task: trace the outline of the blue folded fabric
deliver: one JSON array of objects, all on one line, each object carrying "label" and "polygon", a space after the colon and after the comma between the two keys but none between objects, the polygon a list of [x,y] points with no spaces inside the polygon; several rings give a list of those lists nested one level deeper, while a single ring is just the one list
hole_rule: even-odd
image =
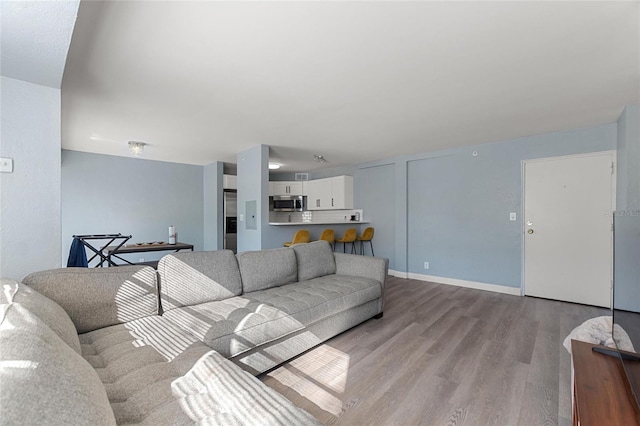
[{"label": "blue folded fabric", "polygon": [[78,237],[74,238],[71,246],[67,264],[67,267],[88,267],[88,262],[87,260],[85,248],[83,243]]}]

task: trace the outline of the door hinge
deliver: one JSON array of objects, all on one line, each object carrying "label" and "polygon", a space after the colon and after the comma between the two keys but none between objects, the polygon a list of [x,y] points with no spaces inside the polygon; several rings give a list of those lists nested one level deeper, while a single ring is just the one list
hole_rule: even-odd
[{"label": "door hinge", "polygon": [[613,176],[615,168],[615,163],[613,162],[611,162],[611,173]]}]

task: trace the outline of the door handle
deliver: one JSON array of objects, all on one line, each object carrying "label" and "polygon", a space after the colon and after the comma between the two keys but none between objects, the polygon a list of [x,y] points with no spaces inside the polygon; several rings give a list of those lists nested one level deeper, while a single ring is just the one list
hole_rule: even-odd
[{"label": "door handle", "polygon": [[528,229],[527,232],[529,234],[533,234],[534,232],[534,230],[532,229]]}]

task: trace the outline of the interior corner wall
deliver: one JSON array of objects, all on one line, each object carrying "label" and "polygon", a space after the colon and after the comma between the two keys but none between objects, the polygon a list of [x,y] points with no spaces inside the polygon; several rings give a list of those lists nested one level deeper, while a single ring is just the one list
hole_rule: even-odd
[{"label": "interior corner wall", "polygon": [[0,85],[1,92],[0,109],[0,156],[12,158],[14,163],[14,173],[0,173],[0,276],[20,280],[33,271],[59,267],[61,260],[60,236],[61,232],[61,168],[60,164],[61,130],[61,90],[1,76]]},{"label": "interior corner wall", "polygon": [[625,107],[617,123],[617,159],[616,210],[635,209],[640,209],[640,104],[636,104]]},{"label": "interior corner wall", "polygon": [[223,174],[224,164],[221,162],[216,162],[203,167],[203,230],[204,234],[203,249],[207,251],[216,250],[220,250],[224,248],[224,240],[223,217]]},{"label": "interior corner wall", "polygon": [[[193,244],[196,251],[203,250],[203,167],[191,165],[73,151],[62,150],[62,259],[65,266],[73,234],[117,234],[132,235],[130,242],[168,241],[168,227],[173,224],[176,228],[178,241]],[[157,260],[168,252],[147,252],[138,255],[122,255],[132,262]]]},{"label": "interior corner wall", "polygon": [[[269,233],[268,218],[268,196],[269,174],[268,170],[269,150],[268,145],[257,145],[237,155],[237,207],[238,219],[237,233],[238,243],[237,252],[263,249],[263,234]],[[247,224],[251,219],[247,210],[247,201],[256,203],[256,229],[247,229]]]}]

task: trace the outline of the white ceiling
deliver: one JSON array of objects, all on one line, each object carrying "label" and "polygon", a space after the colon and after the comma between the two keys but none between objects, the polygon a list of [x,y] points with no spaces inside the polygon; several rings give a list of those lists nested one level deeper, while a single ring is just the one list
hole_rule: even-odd
[{"label": "white ceiling", "polygon": [[306,171],[319,167],[312,160],[313,154],[323,154],[330,162],[322,167],[339,166],[385,158],[612,122],[617,120],[623,106],[640,101],[640,2],[112,2],[82,1],[63,79],[63,148],[115,155],[127,155],[127,140],[148,142],[143,158],[202,165],[217,161],[235,162],[237,153],[257,144],[270,144],[272,160],[284,164],[283,171]]},{"label": "white ceiling", "polygon": [[78,10],[80,0],[66,1],[13,1],[1,0],[0,5],[0,71],[2,76],[8,77],[55,88],[60,88],[71,37]]}]

